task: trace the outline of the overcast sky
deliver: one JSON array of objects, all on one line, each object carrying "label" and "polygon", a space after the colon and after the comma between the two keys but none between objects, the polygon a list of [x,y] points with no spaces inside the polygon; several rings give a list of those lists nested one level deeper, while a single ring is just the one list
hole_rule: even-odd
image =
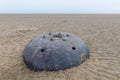
[{"label": "overcast sky", "polygon": [[72,14],[76,13],[80,14],[80,13],[82,14],[87,13],[85,14],[94,13],[99,13],[97,14],[104,13],[118,13],[116,14],[120,13],[120,0],[0,0],[0,13],[39,13],[37,14],[42,13],[40,14],[49,13],[47,14],[52,13],[74,13]]}]

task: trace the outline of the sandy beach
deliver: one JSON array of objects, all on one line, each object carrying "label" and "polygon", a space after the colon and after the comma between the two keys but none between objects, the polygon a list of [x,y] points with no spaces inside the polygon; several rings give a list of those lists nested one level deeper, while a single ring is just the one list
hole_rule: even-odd
[{"label": "sandy beach", "polygon": [[[76,14],[72,15],[73,14],[69,15],[68,14],[60,15],[55,14],[51,15],[45,14],[47,15],[26,15],[19,15],[15,14],[11,15],[2,15],[1,13],[0,18],[0,80],[120,80],[120,15],[80,15]],[[53,71],[52,72],[48,71],[34,72],[27,68],[23,61],[22,54],[22,52],[25,46],[30,40],[44,32],[57,32],[55,31],[60,31],[72,33],[79,36],[87,43],[90,50],[90,59],[78,66],[70,68],[65,70]]]}]

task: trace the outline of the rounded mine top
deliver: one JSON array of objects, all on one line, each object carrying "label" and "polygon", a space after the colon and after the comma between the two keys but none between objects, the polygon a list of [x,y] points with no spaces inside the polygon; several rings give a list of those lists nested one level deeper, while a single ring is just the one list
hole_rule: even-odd
[{"label": "rounded mine top", "polygon": [[24,61],[28,68],[30,68],[30,69],[35,71],[48,70],[63,70],[71,67],[76,66],[82,63],[87,59],[89,58],[89,49],[83,40],[79,37],[70,33],[62,32],[51,32],[47,33],[44,33],[28,42],[28,43],[24,49],[23,53],[23,57]]}]

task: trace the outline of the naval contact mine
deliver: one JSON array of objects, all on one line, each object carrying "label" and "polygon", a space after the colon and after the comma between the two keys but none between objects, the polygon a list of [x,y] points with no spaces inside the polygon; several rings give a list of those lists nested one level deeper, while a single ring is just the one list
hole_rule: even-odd
[{"label": "naval contact mine", "polygon": [[23,53],[23,57],[24,61],[28,68],[30,68],[30,69],[35,71],[48,70],[52,71],[55,70],[63,70],[71,67],[76,66],[82,63],[88,59],[89,57],[89,49],[85,42],[79,37],[73,34],[64,32],[50,32],[48,33],[44,33],[40,35],[28,42],[28,43],[25,47]]}]

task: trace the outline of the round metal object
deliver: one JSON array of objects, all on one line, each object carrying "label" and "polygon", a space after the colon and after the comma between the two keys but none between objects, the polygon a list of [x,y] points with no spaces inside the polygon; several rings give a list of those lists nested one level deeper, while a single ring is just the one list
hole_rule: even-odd
[{"label": "round metal object", "polygon": [[24,61],[28,68],[30,68],[30,69],[35,71],[48,70],[63,70],[71,67],[76,66],[84,62],[85,60],[89,58],[89,49],[83,40],[79,37],[70,33],[62,32],[49,32],[51,33],[46,33],[42,34],[39,36],[31,40],[26,46],[23,52],[23,57]]}]

